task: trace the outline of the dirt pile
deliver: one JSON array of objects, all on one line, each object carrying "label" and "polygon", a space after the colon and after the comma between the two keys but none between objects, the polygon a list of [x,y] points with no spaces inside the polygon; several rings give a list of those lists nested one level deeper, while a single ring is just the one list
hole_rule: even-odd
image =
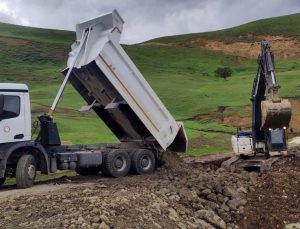
[{"label": "dirt pile", "polygon": [[[11,196],[0,202],[0,228],[7,228],[140,228],[239,228],[246,228],[251,226],[255,216],[251,207],[256,205],[248,201],[254,201],[261,188],[264,190],[265,199],[272,195],[272,190],[275,186],[262,185],[266,176],[259,177],[256,173],[230,173],[223,171],[214,163],[208,163],[202,162],[187,164],[177,157],[168,155],[167,163],[154,174],[142,176],[131,176],[115,179],[92,177],[85,178],[81,177],[68,178],[69,187],[50,192],[46,192],[35,195]],[[290,196],[289,189],[285,189],[288,196],[285,200],[299,200],[300,196],[295,192]],[[272,182],[276,182],[276,175],[285,182],[287,178],[274,174]],[[295,202],[291,210],[298,214]],[[276,206],[272,206],[271,210],[265,214],[272,214]],[[260,201],[260,207],[264,210],[264,201]],[[283,189],[283,183],[280,184],[277,190]],[[287,160],[283,160],[280,170],[284,165]],[[297,218],[286,218],[290,220],[297,220]],[[263,223],[270,223],[264,220]],[[298,179],[293,176],[293,180]]]},{"label": "dirt pile", "polygon": [[237,223],[241,228],[249,229],[252,228],[285,228],[285,224],[294,223],[298,223],[298,227],[290,227],[293,228],[299,228],[300,216],[300,157],[289,157],[284,160],[278,161],[274,168],[266,174],[263,174],[258,180],[256,184],[255,192],[251,192],[247,197],[247,205],[244,209],[244,215],[236,215]]},{"label": "dirt pile", "polygon": [[[169,156],[167,164],[152,175],[144,176],[131,176],[120,179],[105,179],[89,178],[90,186],[74,187],[40,195],[31,196],[11,197],[0,204],[0,228],[14,228],[134,228],[236,228],[231,217],[232,212],[243,212],[243,207],[246,203],[245,194],[253,191],[253,183],[256,178],[256,174],[231,174],[202,167],[193,168],[179,159]],[[83,178],[74,178],[73,182],[83,182]]]}]

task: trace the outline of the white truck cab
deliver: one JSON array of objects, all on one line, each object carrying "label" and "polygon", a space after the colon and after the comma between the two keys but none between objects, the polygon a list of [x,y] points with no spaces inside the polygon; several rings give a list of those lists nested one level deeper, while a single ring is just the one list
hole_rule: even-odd
[{"label": "white truck cab", "polygon": [[31,140],[31,118],[30,101],[28,89],[27,85],[23,84],[9,83],[0,83],[0,143],[7,143],[16,142],[27,141]]}]

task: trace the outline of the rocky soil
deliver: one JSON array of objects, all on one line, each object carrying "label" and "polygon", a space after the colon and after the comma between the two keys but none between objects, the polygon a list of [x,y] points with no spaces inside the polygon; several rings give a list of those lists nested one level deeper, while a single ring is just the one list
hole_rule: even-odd
[{"label": "rocky soil", "polygon": [[64,183],[61,189],[32,194],[28,193],[24,195],[13,195],[0,200],[0,228],[141,228],[202,228],[206,229],[221,228],[284,228],[285,223],[295,223],[300,221],[300,158],[294,157],[289,157],[279,161],[270,173],[260,175],[256,173],[230,173],[218,168],[217,163],[186,163],[176,156],[168,155],[166,165],[150,175],[140,176],[134,175],[122,178],[114,179],[100,177],[75,177],[53,181],[49,185]]}]

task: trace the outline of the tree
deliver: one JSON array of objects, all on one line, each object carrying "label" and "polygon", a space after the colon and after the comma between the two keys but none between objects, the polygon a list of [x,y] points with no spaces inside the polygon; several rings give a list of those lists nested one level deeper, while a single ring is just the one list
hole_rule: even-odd
[{"label": "tree", "polygon": [[224,78],[225,81],[228,77],[230,77],[232,73],[232,69],[229,67],[218,67],[215,71],[215,75],[219,77]]}]

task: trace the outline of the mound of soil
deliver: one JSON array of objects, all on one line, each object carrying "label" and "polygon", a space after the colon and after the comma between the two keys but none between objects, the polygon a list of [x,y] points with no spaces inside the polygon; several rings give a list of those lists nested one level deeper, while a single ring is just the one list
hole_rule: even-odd
[{"label": "mound of soil", "polygon": [[241,228],[281,228],[285,228],[285,224],[300,222],[300,158],[290,157],[283,161],[279,161],[271,171],[261,176],[255,186],[255,191],[250,193],[247,197],[247,204],[242,215],[236,215],[237,223]]},{"label": "mound of soil", "polygon": [[[218,168],[210,156],[205,160],[184,160],[168,152],[166,156],[166,164],[151,175],[139,176],[135,175],[114,179],[94,177],[71,177],[53,181],[47,186],[51,187],[55,184],[63,184],[61,189],[46,189],[42,192],[29,193],[27,189],[25,194],[12,195],[0,200],[0,228],[7,228],[141,228],[254,228],[264,227],[271,228],[275,225],[283,226],[283,221],[291,222],[299,220],[299,187],[299,172],[300,158],[283,158],[270,173],[260,176],[255,173],[230,173]],[[37,189],[38,185],[31,189]]]}]

